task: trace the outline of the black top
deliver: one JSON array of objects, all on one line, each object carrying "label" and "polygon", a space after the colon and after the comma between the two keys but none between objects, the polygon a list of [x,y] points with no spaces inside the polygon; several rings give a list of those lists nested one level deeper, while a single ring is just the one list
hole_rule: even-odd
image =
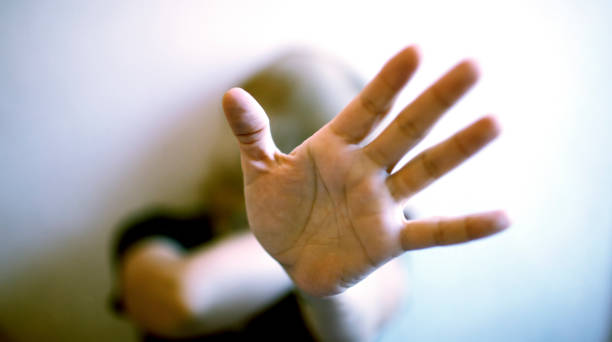
[{"label": "black top", "polygon": [[[211,241],[214,237],[210,217],[205,213],[188,217],[183,217],[160,211],[138,216],[131,220],[120,229],[114,239],[112,248],[113,266],[116,271],[128,248],[141,240],[153,237],[161,237],[172,240],[185,249],[189,250]],[[170,339],[157,337],[145,332],[143,336],[143,341],[148,342],[173,341],[225,341],[248,340],[272,340],[295,341],[315,341],[305,325],[294,293],[290,293],[274,305],[251,320],[242,329],[222,332],[195,338],[181,339]],[[117,313],[123,313],[123,304],[119,295],[113,294],[113,310]]]}]

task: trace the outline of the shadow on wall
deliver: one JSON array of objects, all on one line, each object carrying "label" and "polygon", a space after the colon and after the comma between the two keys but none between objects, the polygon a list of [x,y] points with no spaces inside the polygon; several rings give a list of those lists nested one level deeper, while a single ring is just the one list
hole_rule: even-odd
[{"label": "shadow on wall", "polygon": [[[218,169],[220,165],[232,165],[239,151],[222,114],[221,101],[223,92],[233,85],[229,83],[200,91],[200,99],[173,114],[163,116],[167,123],[156,132],[145,134],[148,140],[139,147],[127,146],[128,150],[135,153],[132,159],[114,166],[100,165],[116,176],[107,184],[95,186],[104,190],[96,195],[95,203],[85,205],[92,211],[79,223],[76,218],[69,218],[64,222],[72,229],[59,229],[53,231],[78,231],[66,238],[60,246],[50,244],[46,250],[41,251],[14,274],[8,282],[2,285],[12,296],[2,299],[9,315],[3,323],[8,335],[18,341],[133,341],[136,334],[127,321],[113,315],[110,305],[113,286],[113,271],[111,267],[111,241],[119,224],[132,215],[148,208],[162,206],[171,210],[190,213],[207,204],[204,197],[204,181],[212,169]],[[267,81],[251,79],[245,85],[257,96],[264,85],[277,82],[293,90],[280,98],[263,99],[262,103],[272,116],[272,129],[283,151],[287,152],[338,112],[356,93],[362,86],[361,79],[335,62],[307,52],[294,52],[271,60],[284,61],[276,71],[289,76],[289,80],[277,78],[278,74]],[[281,114],[289,109],[298,109],[299,114],[289,117]],[[282,89],[271,90],[264,89],[263,93],[275,95]],[[296,79],[305,80],[305,84],[298,84]]]},{"label": "shadow on wall", "polygon": [[[2,341],[134,341],[135,335],[128,323],[112,316],[108,302],[112,287],[110,254],[111,236],[119,223],[131,213],[152,204],[162,203],[171,207],[184,208],[197,204],[202,191],[202,181],[207,169],[206,162],[211,150],[218,148],[224,139],[218,137],[224,131],[220,101],[222,90],[202,91],[204,99],[185,109],[176,111],[167,125],[155,136],[148,139],[149,144],[137,148],[141,152],[128,162],[113,166],[119,170],[112,170],[118,177],[100,188],[106,189],[97,195],[96,203],[90,206],[94,209],[85,222],[66,220],[73,229],[67,230],[80,232],[67,237],[60,247],[53,246],[39,252],[31,260],[27,261],[9,279],[3,280],[2,286],[11,296],[2,300],[6,315],[1,323],[6,336],[0,335]],[[52,231],[65,231],[60,227]]]},{"label": "shadow on wall", "polygon": [[14,340],[9,338],[5,331],[6,330],[2,327],[0,327],[0,341],[5,342],[14,342]]}]

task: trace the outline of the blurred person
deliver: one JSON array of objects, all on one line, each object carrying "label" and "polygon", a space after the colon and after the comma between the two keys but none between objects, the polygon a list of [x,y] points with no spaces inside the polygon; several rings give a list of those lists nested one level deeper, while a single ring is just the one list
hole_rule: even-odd
[{"label": "blurred person", "polygon": [[397,95],[415,72],[420,59],[417,48],[411,45],[392,57],[365,87],[349,70],[320,56],[296,54],[285,57],[246,81],[242,88],[232,88],[223,96],[224,113],[239,145],[240,159],[223,150],[207,183],[208,192],[204,210],[189,216],[161,212],[142,216],[126,224],[117,237],[113,253],[118,276],[117,310],[125,313],[143,333],[144,341],[264,339],[342,341],[366,341],[374,339],[396,311],[407,286],[396,257],[409,250],[461,243],[488,236],[504,229],[510,224],[504,211],[471,214],[460,217],[408,219],[404,211],[406,200],[480,150],[500,133],[499,125],[491,115],[482,118],[437,145],[430,147],[396,170],[397,162],[426,135],[435,122],[478,81],[478,68],[470,59],[460,62],[400,112],[397,117],[372,140],[367,139],[389,112]]}]

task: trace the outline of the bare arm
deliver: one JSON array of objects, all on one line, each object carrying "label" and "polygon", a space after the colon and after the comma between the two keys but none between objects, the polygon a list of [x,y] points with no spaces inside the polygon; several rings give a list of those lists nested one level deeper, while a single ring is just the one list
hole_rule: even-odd
[{"label": "bare arm", "polygon": [[[143,329],[166,337],[186,337],[216,332],[241,324],[265,308],[293,288],[290,279],[280,265],[263,250],[252,234],[245,233],[229,237],[190,253],[186,254],[169,241],[161,239],[149,239],[130,248],[124,260],[121,274],[123,295],[128,313],[133,321]],[[403,280],[403,272],[399,264],[392,261],[343,294],[320,299],[300,292],[302,313],[310,330],[322,340],[364,340],[364,336],[374,337],[397,308],[405,291]],[[344,329],[336,329],[343,324],[351,324]],[[360,311],[363,315],[353,315]]]},{"label": "bare arm", "polygon": [[[253,98],[240,89],[232,89],[224,96],[224,107],[227,118],[239,142],[244,177],[247,212],[252,234],[235,237],[186,256],[169,244],[153,240],[131,249],[122,268],[123,289],[129,314],[146,329],[167,336],[185,336],[214,331],[238,323],[273,301],[294,285],[302,299],[301,305],[308,325],[321,340],[363,341],[374,338],[399,301],[402,285],[394,258],[408,250],[460,243],[494,234],[510,225],[506,215],[501,211],[465,215],[461,217],[406,220],[402,213],[406,200],[474,154],[498,135],[499,126],[493,117],[485,117],[460,131],[448,139],[426,150],[395,172],[391,173],[395,165],[406,152],[420,141],[441,115],[476,82],[478,75],[475,65],[468,61],[460,63],[403,110],[393,122],[369,144],[362,146],[362,141],[377,125],[388,112],[395,97],[414,72],[418,63],[418,54],[414,48],[407,48],[390,60],[382,70],[338,116],[289,154],[283,154],[274,145],[265,113]],[[241,303],[239,312],[227,314],[237,301]]]},{"label": "bare arm", "polygon": [[132,320],[146,330],[162,336],[175,337],[193,336],[223,330],[242,323],[269,305],[291,289],[291,283],[285,272],[261,247],[251,234],[247,232],[229,237],[189,253],[184,253],[167,240],[157,239],[149,239],[130,248],[123,262],[121,274],[123,296],[128,313]]},{"label": "bare arm", "polygon": [[[469,60],[461,62],[413,101],[371,142],[363,146],[363,141],[389,111],[396,96],[412,75],[418,63],[417,49],[410,47],[397,54],[348,106],[331,121],[289,154],[281,153],[274,144],[265,112],[250,95],[240,89],[232,89],[225,94],[223,103],[227,119],[237,138],[241,152],[247,211],[250,228],[265,250],[281,264],[305,299],[305,307],[316,333],[324,340],[367,340],[374,335],[359,329],[380,318],[359,303],[368,300],[358,294],[362,280],[395,257],[409,250],[460,243],[487,236],[505,229],[510,223],[504,211],[470,214],[459,217],[406,220],[402,214],[406,200],[483,148],[499,134],[499,125],[493,117],[486,116],[456,133],[448,139],[424,151],[397,171],[391,172],[402,156],[420,141],[437,121],[478,79],[478,68]],[[369,294],[384,291],[384,286],[374,286]]]},{"label": "bare arm", "polygon": [[404,297],[408,292],[408,286],[405,281],[405,272],[402,265],[396,260],[392,260],[372,273],[367,278],[340,294],[326,297],[315,297],[304,293],[300,293],[301,300],[300,305],[307,324],[313,334],[321,341],[370,341],[374,340],[399,309]]}]

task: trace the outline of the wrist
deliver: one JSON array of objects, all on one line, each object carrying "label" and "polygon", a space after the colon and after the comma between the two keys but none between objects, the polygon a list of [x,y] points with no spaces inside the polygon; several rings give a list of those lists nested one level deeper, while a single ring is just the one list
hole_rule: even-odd
[{"label": "wrist", "polygon": [[309,329],[320,341],[368,341],[374,339],[377,332],[376,303],[372,303],[372,293],[366,293],[365,285],[363,281],[339,294],[324,296],[314,296],[296,288],[300,310]]},{"label": "wrist", "polygon": [[299,304],[306,323],[310,330],[322,341],[367,341],[375,339],[386,323],[390,321],[398,310],[405,292],[404,279],[405,273],[398,260],[392,260],[360,282],[339,294],[321,297],[314,296],[295,287]]}]

